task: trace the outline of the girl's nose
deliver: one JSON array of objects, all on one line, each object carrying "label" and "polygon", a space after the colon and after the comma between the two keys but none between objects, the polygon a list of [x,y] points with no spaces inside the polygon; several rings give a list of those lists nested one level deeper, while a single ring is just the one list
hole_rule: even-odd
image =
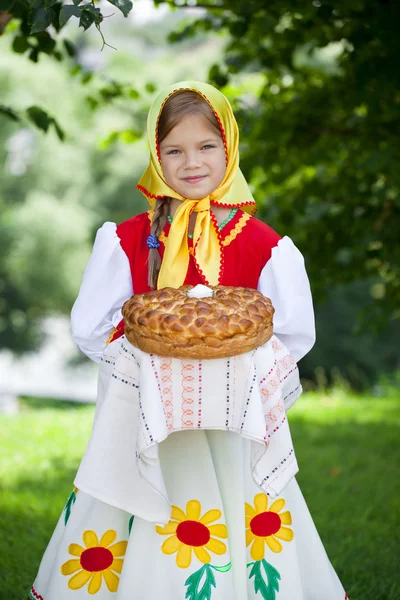
[{"label": "girl's nose", "polygon": [[187,152],[185,155],[185,161],[184,165],[187,169],[201,166],[201,158],[197,152]]}]

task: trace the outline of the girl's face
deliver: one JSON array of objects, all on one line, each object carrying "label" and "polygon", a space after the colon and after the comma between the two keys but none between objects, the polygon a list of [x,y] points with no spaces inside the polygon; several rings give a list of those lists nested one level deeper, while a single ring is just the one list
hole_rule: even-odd
[{"label": "girl's face", "polygon": [[202,116],[187,116],[181,120],[161,143],[160,148],[161,163],[166,183],[183,197],[197,200],[206,197],[216,189],[222,182],[225,174],[226,166],[225,152],[222,139],[212,128],[207,119]]}]

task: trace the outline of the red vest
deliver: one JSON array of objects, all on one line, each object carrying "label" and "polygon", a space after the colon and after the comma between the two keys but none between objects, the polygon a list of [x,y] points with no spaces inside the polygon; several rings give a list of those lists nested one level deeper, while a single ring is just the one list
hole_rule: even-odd
[{"label": "red vest", "polygon": [[[219,285],[245,287],[256,289],[261,272],[271,256],[271,252],[281,238],[273,229],[254,217],[250,216],[239,209],[233,219],[224,226],[221,232],[222,256],[222,266]],[[150,291],[148,284],[148,249],[146,241],[150,233],[151,216],[152,210],[131,218],[117,226],[116,232],[120,240],[121,246],[126,254],[130,264],[134,294],[138,294]],[[189,266],[184,283],[194,285],[207,283],[202,274],[197,271],[193,256],[190,255]],[[167,222],[162,233],[159,237],[160,244],[159,253],[163,257],[165,246],[165,241],[169,234],[170,224]],[[110,341],[117,339],[123,332],[123,322],[121,321]],[[192,240],[188,239],[190,250],[192,247]]]}]

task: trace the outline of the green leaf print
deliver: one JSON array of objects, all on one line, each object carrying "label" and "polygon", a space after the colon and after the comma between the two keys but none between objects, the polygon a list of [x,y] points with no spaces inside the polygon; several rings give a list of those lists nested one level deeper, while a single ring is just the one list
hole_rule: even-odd
[{"label": "green leaf print", "polygon": [[186,580],[185,585],[187,589],[185,597],[188,600],[211,600],[212,587],[216,588],[215,578],[210,565],[206,564],[201,568],[195,572]]},{"label": "green leaf print", "polygon": [[65,506],[64,524],[67,525],[71,512],[72,507],[76,500],[76,488],[74,488],[69,497]]},{"label": "green leaf print", "polygon": [[130,535],[134,519],[134,515],[132,515],[129,520],[128,527],[129,535]]},{"label": "green leaf print", "polygon": [[276,594],[279,590],[279,581],[281,578],[279,572],[270,564],[264,559],[260,561],[256,561],[252,564],[252,568],[249,577],[250,580],[254,576],[254,589],[256,593],[260,592],[263,600],[276,600]]},{"label": "green leaf print", "polygon": [[211,567],[211,568],[219,572],[226,572],[230,570],[232,565],[232,563],[230,562],[225,565],[221,566],[208,565]]}]

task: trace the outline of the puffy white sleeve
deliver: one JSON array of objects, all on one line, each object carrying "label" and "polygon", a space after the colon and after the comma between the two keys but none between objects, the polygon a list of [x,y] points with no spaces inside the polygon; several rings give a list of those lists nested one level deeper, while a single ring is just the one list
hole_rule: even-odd
[{"label": "puffy white sleeve", "polygon": [[84,273],[82,282],[78,296],[72,308],[71,317],[72,336],[82,352],[98,363],[106,346],[107,340],[112,330],[122,320],[121,309],[125,301],[133,295],[132,280],[128,258],[120,245],[120,241],[116,231],[116,224],[107,221],[97,232],[92,253]]},{"label": "puffy white sleeve", "polygon": [[309,282],[305,268],[304,259],[300,252],[289,238],[285,236],[272,251],[271,257],[261,272],[258,284],[258,290],[266,297],[270,298],[275,309],[274,318],[274,333],[288,349],[297,363],[311,349],[315,342],[315,325],[313,305]]}]

